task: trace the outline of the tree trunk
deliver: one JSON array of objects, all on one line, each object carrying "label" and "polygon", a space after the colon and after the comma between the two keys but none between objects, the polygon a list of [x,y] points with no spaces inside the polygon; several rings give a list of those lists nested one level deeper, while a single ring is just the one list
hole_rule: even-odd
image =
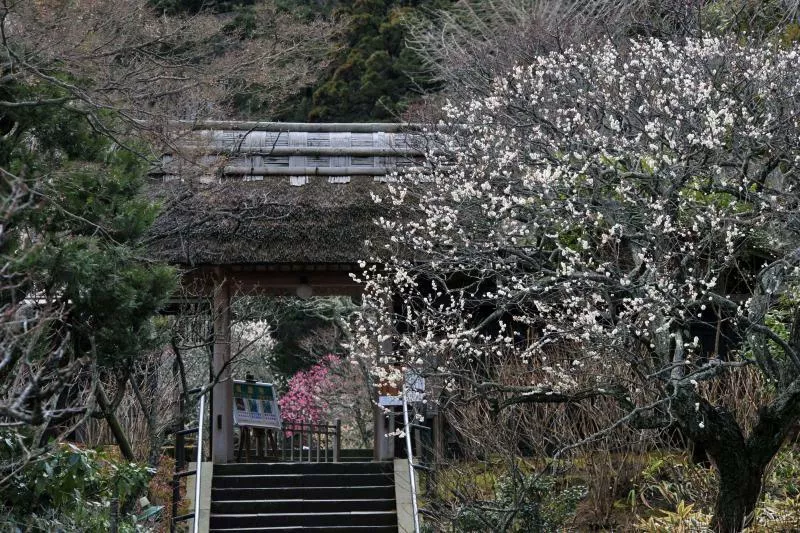
[{"label": "tree trunk", "polygon": [[719,480],[719,490],[714,508],[714,514],[711,525],[713,531],[720,533],[733,533],[742,531],[749,523],[761,493],[764,468],[750,464],[736,464],[742,462],[733,457],[722,466],[718,464]]},{"label": "tree trunk", "polygon": [[[782,437],[774,435],[776,429],[763,424],[765,412],[760,413],[761,419],[750,439],[746,439],[733,414],[724,409],[713,406],[697,394],[695,387],[690,383],[677,388],[672,404],[673,413],[681,426],[682,432],[690,437],[694,444],[704,447],[717,472],[719,479],[719,487],[711,525],[713,531],[720,533],[734,533],[742,531],[746,526],[759,499],[766,467],[780,448]],[[760,432],[768,434],[770,438],[759,438]]]},{"label": "tree trunk", "polygon": [[135,462],[135,457],[132,448],[122,427],[117,418],[101,384],[98,382],[96,390],[96,398],[103,414],[118,444],[119,449],[124,458],[128,461]]}]

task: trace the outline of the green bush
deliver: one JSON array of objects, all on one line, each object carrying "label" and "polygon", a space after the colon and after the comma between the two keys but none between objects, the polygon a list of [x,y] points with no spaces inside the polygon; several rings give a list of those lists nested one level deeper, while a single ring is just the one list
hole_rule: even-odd
[{"label": "green bush", "polygon": [[[693,532],[708,531],[714,501],[718,488],[716,476],[713,470],[701,465],[692,464],[687,456],[678,454],[653,455],[651,462],[642,473],[641,482],[629,493],[628,503],[638,521],[635,525],[637,530],[652,533],[680,531]],[[774,459],[767,474],[762,498],[754,512],[753,521],[748,531],[755,533],[778,531],[800,531],[800,453],[793,447],[781,451]]]},{"label": "green bush", "polygon": [[510,532],[540,532],[560,530],[574,517],[578,503],[586,496],[586,487],[578,486],[558,490],[555,478],[538,474],[521,474],[513,476],[507,475],[500,478],[495,489],[495,499],[491,501],[473,502],[460,508],[454,522],[455,530],[461,532],[505,531]]},{"label": "green bush", "polygon": [[[115,459],[106,453],[80,448],[71,444],[63,444],[53,451],[26,463],[20,468],[6,470],[2,473],[9,478],[0,487],[0,531],[78,531],[103,533],[110,530],[115,513],[119,531],[136,531],[136,518],[133,512],[137,497],[143,493],[154,471],[144,466]],[[7,466],[16,457],[17,445],[12,436],[4,435],[0,438],[0,464]]]}]

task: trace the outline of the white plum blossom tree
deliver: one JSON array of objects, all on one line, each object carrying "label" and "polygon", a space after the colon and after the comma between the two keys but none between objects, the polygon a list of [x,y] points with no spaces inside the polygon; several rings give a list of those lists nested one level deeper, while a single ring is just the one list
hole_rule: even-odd
[{"label": "white plum blossom tree", "polygon": [[[442,379],[452,391],[489,396],[499,409],[526,402],[579,402],[602,396],[617,401],[621,413],[619,423],[639,428],[675,427],[708,452],[721,482],[712,526],[718,531],[741,531],[759,499],[764,471],[800,417],[800,188],[800,56],[797,45],[764,44],[741,37],[670,39],[644,38],[625,41],[601,40],[542,56],[496,80],[489,95],[446,108],[448,121],[430,130],[429,171],[397,177],[383,201],[390,213],[378,223],[392,242],[364,273],[365,305],[357,335],[357,351],[369,358],[391,338],[394,349],[375,370],[380,378],[396,378],[403,366]],[[759,369],[768,400],[751,423],[744,426],[733,411],[712,403],[707,386],[725,374]],[[526,386],[505,384],[490,372],[474,373],[475,363],[512,358],[528,365],[531,378]]]}]

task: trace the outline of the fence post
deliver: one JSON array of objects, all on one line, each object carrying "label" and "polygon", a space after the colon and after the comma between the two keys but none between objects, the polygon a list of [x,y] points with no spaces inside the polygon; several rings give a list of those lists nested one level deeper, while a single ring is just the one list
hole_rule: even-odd
[{"label": "fence post", "polygon": [[341,440],[341,419],[336,419],[335,432],[334,439],[333,458],[333,462],[340,462]]},{"label": "fence post", "polygon": [[[294,441],[295,431],[293,428],[291,431],[289,448],[290,450],[290,461],[294,462]],[[293,424],[291,427],[294,428]]]}]

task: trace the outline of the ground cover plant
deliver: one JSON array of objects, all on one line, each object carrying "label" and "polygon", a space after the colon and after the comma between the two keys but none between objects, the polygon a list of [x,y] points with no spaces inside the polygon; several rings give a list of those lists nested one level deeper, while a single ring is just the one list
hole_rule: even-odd
[{"label": "ground cover plant", "polygon": [[[163,506],[141,505],[137,501],[155,472],[145,466],[127,462],[114,453],[80,448],[71,444],[64,444],[46,456],[30,462],[4,479],[0,492],[1,528],[11,531],[85,531],[89,532],[122,531],[137,531],[137,524],[145,526],[149,517],[160,514]],[[17,453],[13,436],[6,435],[0,442],[0,454],[4,459]]]}]

